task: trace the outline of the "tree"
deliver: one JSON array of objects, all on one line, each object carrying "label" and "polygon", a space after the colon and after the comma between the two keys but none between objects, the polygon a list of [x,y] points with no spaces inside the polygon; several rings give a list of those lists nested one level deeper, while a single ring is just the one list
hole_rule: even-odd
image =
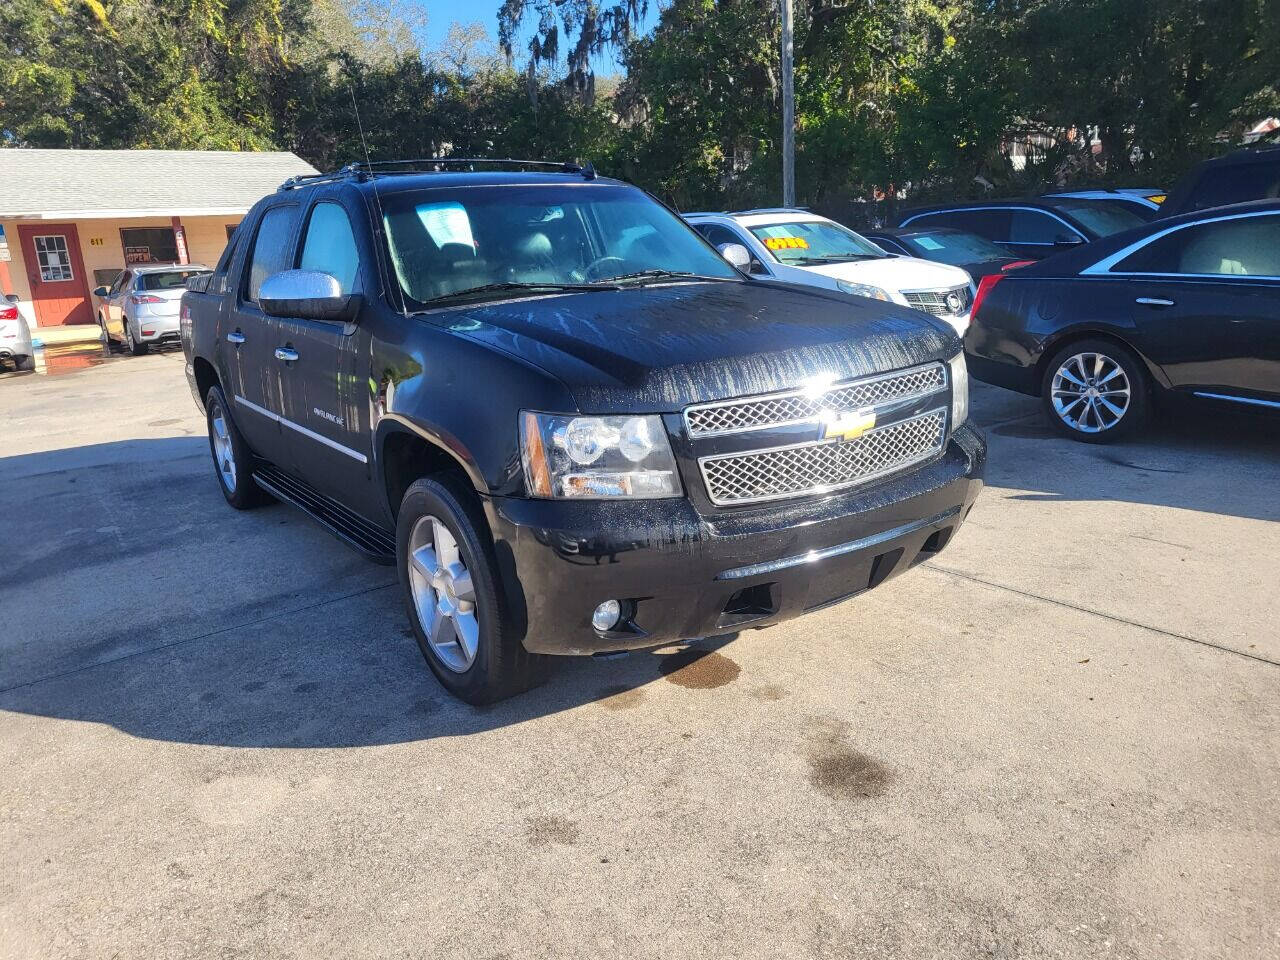
[{"label": "tree", "polygon": [[561,32],[569,45],[566,51],[564,85],[585,103],[595,99],[594,74],[591,68],[591,58],[609,47],[623,47],[632,37],[633,29],[642,22],[647,12],[647,0],[620,0],[612,6],[601,8],[592,0],[505,0],[498,13],[500,47],[509,60],[513,57],[515,41],[532,13],[536,15],[537,23],[528,46],[530,56],[526,68],[531,94],[536,94],[539,67],[556,69],[560,56]]}]

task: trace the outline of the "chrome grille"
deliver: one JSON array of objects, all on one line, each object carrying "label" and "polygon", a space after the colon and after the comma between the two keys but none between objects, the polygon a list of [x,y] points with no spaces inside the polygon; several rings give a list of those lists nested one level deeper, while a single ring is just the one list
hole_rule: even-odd
[{"label": "chrome grille", "polygon": [[882,376],[835,384],[820,393],[798,390],[731,401],[692,406],[684,412],[690,437],[700,437],[768,428],[818,420],[824,412],[843,412],[937,392],[946,387],[946,374],[942,364],[933,364]]},{"label": "chrome grille", "polygon": [[[934,290],[902,291],[910,306],[937,316],[959,316],[968,311],[971,303],[971,291],[969,286],[963,285],[950,288]],[[954,308],[948,304],[948,298],[953,295],[958,306]]]},{"label": "chrome grille", "polygon": [[818,441],[799,445],[701,459],[700,464],[709,497],[716,505],[732,505],[829,491],[868,481],[928,458],[941,450],[944,444],[947,410],[940,408],[918,416],[877,428],[851,441]]}]

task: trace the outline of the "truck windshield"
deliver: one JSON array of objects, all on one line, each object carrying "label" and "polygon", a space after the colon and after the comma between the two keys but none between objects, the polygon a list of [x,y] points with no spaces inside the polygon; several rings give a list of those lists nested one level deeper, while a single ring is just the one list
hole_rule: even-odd
[{"label": "truck windshield", "polygon": [[421,189],[384,194],[380,197],[393,270],[411,307],[472,290],[502,297],[504,287],[609,284],[613,278],[671,279],[673,273],[720,279],[737,279],[741,276],[679,218],[635,188],[605,184],[541,185]]}]

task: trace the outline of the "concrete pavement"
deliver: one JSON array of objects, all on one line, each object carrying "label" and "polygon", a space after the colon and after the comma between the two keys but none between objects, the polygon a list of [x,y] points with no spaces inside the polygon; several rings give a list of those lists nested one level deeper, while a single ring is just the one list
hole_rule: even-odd
[{"label": "concrete pavement", "polygon": [[111,361],[67,376],[0,379],[0,611],[0,957],[572,957],[1271,957],[1280,953],[1280,830],[1273,803],[1280,786],[1280,501],[1280,433],[1272,423],[1179,415],[1134,444],[1092,448],[1047,436],[1032,401],[979,385],[973,412],[991,438],[991,480],[962,534],[940,557],[856,600],[777,627],[608,662],[565,661],[545,688],[481,711],[447,698],[421,662],[387,569],[369,564],[287,506],[238,515],[220,500],[202,426],[173,353]]}]

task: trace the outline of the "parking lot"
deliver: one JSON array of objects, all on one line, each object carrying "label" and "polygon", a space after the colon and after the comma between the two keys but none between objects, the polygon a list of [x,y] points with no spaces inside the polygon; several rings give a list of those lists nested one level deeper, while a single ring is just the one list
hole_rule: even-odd
[{"label": "parking lot", "polygon": [[776,627],[605,661],[565,661],[546,687],[482,710],[447,697],[424,665],[402,611],[393,569],[371,564],[286,505],[240,514],[224,505],[211,471],[204,425],[184,382],[181,353],[106,361],[61,375],[0,377],[0,849],[0,955],[18,957],[634,956],[657,957],[1273,957],[1280,953],[1280,625],[1280,428],[1268,421],[1176,412],[1135,443],[1094,447],[1051,436],[1034,400],[976,384],[973,414],[990,438],[988,486],[958,538],[941,556],[855,600]]}]

